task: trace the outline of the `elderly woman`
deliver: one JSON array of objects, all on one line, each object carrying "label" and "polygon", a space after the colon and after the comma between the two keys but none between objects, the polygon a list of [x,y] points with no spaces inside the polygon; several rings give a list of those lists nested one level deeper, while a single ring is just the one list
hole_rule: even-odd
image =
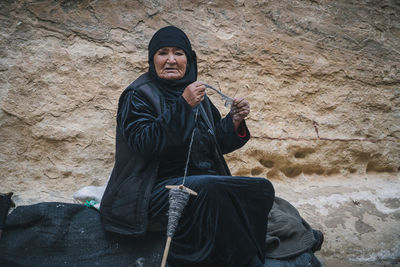
[{"label": "elderly woman", "polygon": [[149,43],[148,52],[149,70],[130,85],[122,94],[119,101],[117,117],[115,165],[101,204],[102,221],[106,230],[129,235],[142,235],[154,225],[167,225],[168,207],[168,191],[164,186],[181,184],[184,173],[192,132],[194,132],[185,185],[199,194],[195,197],[191,196],[185,208],[172,241],[168,261],[169,266],[261,266],[264,261],[267,224],[267,217],[274,201],[274,190],[270,182],[264,178],[236,177],[231,175],[223,156],[243,146],[251,137],[244,120],[250,110],[248,102],[243,99],[234,99],[229,115],[222,119],[220,113],[207,97],[204,83],[197,81],[197,64],[196,55],[186,34],[176,27],[168,26],[157,31]]}]

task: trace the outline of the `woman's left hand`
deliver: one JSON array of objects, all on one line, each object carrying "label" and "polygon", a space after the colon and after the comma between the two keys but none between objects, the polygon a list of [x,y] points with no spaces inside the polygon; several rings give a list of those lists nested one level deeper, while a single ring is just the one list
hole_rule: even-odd
[{"label": "woman's left hand", "polygon": [[236,131],[243,120],[244,119],[249,115],[250,111],[250,106],[248,101],[243,98],[235,98],[231,107],[230,113],[234,126],[235,131]]}]

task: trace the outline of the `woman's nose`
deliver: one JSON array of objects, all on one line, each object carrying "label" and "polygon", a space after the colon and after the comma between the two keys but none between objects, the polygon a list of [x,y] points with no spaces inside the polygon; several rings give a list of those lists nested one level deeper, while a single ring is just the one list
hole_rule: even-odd
[{"label": "woman's nose", "polygon": [[176,62],[175,55],[172,53],[168,55],[167,62],[170,63],[175,63]]}]

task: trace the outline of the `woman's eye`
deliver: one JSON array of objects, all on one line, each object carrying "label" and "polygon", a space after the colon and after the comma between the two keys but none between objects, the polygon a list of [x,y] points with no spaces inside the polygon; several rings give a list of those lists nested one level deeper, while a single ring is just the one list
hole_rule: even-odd
[{"label": "woman's eye", "polygon": [[183,56],[185,54],[182,52],[176,52],[175,55],[179,56]]}]

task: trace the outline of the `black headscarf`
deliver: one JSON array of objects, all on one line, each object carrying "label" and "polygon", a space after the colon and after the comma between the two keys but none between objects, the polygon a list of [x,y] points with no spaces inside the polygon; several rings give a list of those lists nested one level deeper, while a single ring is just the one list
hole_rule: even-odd
[{"label": "black headscarf", "polygon": [[[178,28],[174,26],[168,26],[159,30],[155,33],[150,41],[148,48],[148,53],[149,73],[160,86],[164,95],[168,98],[175,98],[181,95],[186,86],[197,80],[197,60],[196,55],[186,34]],[[182,79],[176,80],[166,80],[159,77],[156,72],[153,60],[155,54],[161,47],[177,47],[181,49],[185,52],[187,59],[186,73]]]}]

